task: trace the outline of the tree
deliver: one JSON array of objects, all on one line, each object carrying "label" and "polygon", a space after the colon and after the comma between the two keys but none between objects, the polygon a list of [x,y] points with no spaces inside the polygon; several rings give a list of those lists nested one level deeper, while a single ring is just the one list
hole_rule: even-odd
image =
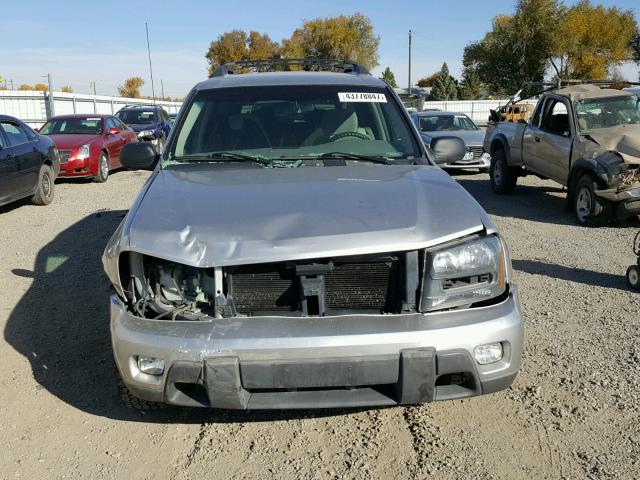
[{"label": "tree", "polygon": [[44,84],[40,83],[38,83],[34,85],[33,90],[38,91],[48,91],[48,86]]},{"label": "tree", "polygon": [[[632,52],[632,59],[636,64],[640,65],[640,33],[637,33],[633,38],[630,43],[630,45]],[[640,73],[638,79],[640,80]]]},{"label": "tree", "polygon": [[34,87],[26,84],[23,84],[18,87],[18,90],[25,91],[33,91],[34,89]]},{"label": "tree", "polygon": [[426,77],[424,77],[418,80],[417,85],[418,87],[425,88],[433,87],[433,85],[438,77],[440,72],[436,72]]},{"label": "tree", "polygon": [[267,59],[278,55],[280,51],[280,47],[277,42],[272,41],[268,35],[253,31],[248,34],[241,30],[234,30],[220,35],[217,40],[211,42],[206,57],[210,64],[209,69],[210,74],[218,66],[228,63],[241,61]]},{"label": "tree", "polygon": [[118,94],[123,97],[134,98],[141,98],[140,88],[144,85],[145,81],[141,77],[135,76],[136,77],[131,77],[125,80],[123,85],[118,86]]},{"label": "tree", "polygon": [[394,74],[389,67],[386,67],[382,74],[380,78],[393,88],[397,88],[397,85]]},{"label": "tree", "polygon": [[605,79],[613,68],[632,58],[633,54],[633,39],[638,33],[638,27],[633,12],[629,10],[621,10],[616,7],[607,8],[601,5],[593,6],[589,0],[582,0],[567,10],[564,20],[563,35],[559,39],[556,50],[561,63],[560,73],[563,78]]},{"label": "tree", "polygon": [[474,100],[480,98],[481,89],[482,85],[478,74],[473,68],[464,68],[462,75],[462,79],[460,83],[458,95],[461,100]]},{"label": "tree", "polygon": [[67,93],[73,93],[74,90],[73,89],[71,86],[63,86],[61,90],[62,92]]},{"label": "tree", "polygon": [[457,99],[457,87],[456,80],[450,75],[448,67],[445,61],[432,87],[431,94],[433,100],[453,100]]}]

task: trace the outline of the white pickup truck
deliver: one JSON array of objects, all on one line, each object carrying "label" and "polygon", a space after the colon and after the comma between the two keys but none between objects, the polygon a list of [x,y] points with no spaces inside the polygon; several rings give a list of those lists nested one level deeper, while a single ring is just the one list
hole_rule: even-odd
[{"label": "white pickup truck", "polygon": [[489,122],[483,146],[491,155],[490,178],[493,191],[498,194],[508,194],[514,191],[518,177],[529,173],[556,181],[567,188],[568,207],[574,212],[579,223],[592,226],[604,226],[614,217],[624,219],[640,213],[640,98],[632,92],[600,88],[594,85],[582,84],[559,89],[542,95],[529,122]]}]

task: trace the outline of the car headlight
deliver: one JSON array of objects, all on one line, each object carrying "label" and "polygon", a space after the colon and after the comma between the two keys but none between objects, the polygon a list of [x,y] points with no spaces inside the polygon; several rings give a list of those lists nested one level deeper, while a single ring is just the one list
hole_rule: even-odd
[{"label": "car headlight", "polygon": [[86,159],[90,157],[90,146],[89,144],[85,144],[80,147],[76,153],[75,158],[78,160],[82,160]]},{"label": "car headlight", "polygon": [[144,130],[138,133],[138,137],[151,137],[155,135],[155,134],[154,130]]},{"label": "car headlight", "polygon": [[476,238],[427,251],[425,273],[423,277],[423,287],[421,311],[429,311],[469,305],[497,297],[504,293],[506,289],[506,277],[507,261],[505,251],[499,238],[495,234]]}]

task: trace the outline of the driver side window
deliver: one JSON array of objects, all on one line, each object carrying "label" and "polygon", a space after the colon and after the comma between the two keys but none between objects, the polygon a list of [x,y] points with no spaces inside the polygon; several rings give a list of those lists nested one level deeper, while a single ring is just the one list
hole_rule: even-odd
[{"label": "driver side window", "polygon": [[561,100],[553,100],[547,109],[540,128],[550,133],[566,137],[570,137],[570,127],[568,111],[566,106]]}]

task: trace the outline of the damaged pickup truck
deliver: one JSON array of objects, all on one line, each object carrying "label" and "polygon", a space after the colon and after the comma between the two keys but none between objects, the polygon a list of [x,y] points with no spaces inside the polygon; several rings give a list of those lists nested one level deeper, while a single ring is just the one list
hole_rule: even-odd
[{"label": "damaged pickup truck", "polygon": [[[107,246],[102,263],[116,293],[111,297],[111,333],[114,356],[130,402],[140,407],[158,402],[177,405],[242,409],[300,408],[398,405],[466,397],[499,391],[511,384],[520,367],[523,340],[523,322],[506,243],[482,208],[434,162],[435,155],[426,149],[394,91],[356,65],[329,71],[234,73],[234,66],[224,66],[190,92],[163,153],[159,156],[147,143],[126,145],[121,156],[126,168],[154,170]],[[464,155],[464,145],[458,139],[445,139],[433,145],[443,163]]]},{"label": "damaged pickup truck", "polygon": [[489,122],[483,148],[491,154],[490,180],[493,191],[498,194],[508,194],[514,191],[518,177],[531,173],[540,177],[554,180],[567,188],[568,209],[575,212],[578,223],[593,226],[606,225],[614,216],[622,220],[636,215],[640,209],[640,98],[631,92],[602,88],[584,83],[545,93],[540,99],[530,122],[511,123],[507,122]]}]

